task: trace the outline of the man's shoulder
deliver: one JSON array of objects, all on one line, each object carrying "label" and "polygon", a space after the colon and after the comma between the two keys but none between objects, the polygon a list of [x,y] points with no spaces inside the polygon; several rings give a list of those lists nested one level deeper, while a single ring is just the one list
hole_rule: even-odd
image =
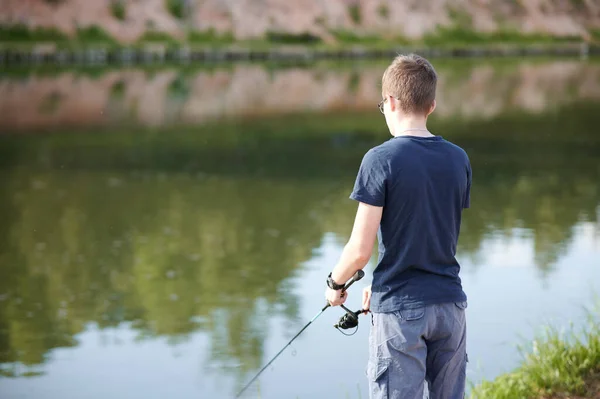
[{"label": "man's shoulder", "polygon": [[371,148],[366,152],[365,157],[369,157],[375,159],[382,160],[389,156],[393,153],[397,151],[399,142],[400,141],[389,139]]},{"label": "man's shoulder", "polygon": [[363,157],[363,161],[372,162],[382,162],[389,153],[390,148],[389,141],[384,142],[371,148],[367,150]]},{"label": "man's shoulder", "polygon": [[453,142],[446,139],[443,139],[444,142],[455,152],[467,158],[468,160],[468,155],[465,149]]},{"label": "man's shoulder", "polygon": [[[377,162],[385,163],[388,160],[395,158],[403,158],[412,154],[414,149],[418,147],[418,144],[409,138],[401,138],[389,139],[369,149],[364,156],[364,160],[370,163]],[[446,139],[441,136],[436,136],[436,142],[443,145],[446,151],[450,152],[453,156],[463,158],[465,161],[469,162],[469,157],[465,149],[453,142]]]}]

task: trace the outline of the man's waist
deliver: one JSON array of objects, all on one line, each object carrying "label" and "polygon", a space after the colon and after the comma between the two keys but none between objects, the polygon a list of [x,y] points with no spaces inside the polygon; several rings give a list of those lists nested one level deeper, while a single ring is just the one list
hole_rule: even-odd
[{"label": "man's waist", "polygon": [[410,309],[414,309],[430,305],[452,302],[459,302],[466,301],[467,297],[461,287],[447,292],[428,295],[424,294],[416,295],[389,292],[387,293],[373,291],[371,297],[370,308],[371,312],[382,313]]}]

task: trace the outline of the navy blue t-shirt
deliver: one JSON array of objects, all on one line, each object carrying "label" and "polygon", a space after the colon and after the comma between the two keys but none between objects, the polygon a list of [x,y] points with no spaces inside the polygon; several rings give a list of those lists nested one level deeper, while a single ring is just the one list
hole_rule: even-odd
[{"label": "navy blue t-shirt", "polygon": [[379,251],[378,263],[373,274],[371,303],[370,308],[373,312],[388,312],[419,307],[437,303],[467,301],[459,276],[460,266],[455,257],[461,222],[462,209],[470,207],[470,191],[472,176],[469,158],[463,149],[439,136],[427,137],[397,136],[368,151],[363,158],[350,198],[370,205],[384,207],[378,235]]}]

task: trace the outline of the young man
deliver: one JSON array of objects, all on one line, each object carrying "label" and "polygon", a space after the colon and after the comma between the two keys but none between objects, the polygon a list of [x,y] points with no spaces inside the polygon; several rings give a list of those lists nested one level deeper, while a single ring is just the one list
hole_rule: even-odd
[{"label": "young man", "polygon": [[333,307],[344,303],[348,297],[339,290],[358,269],[364,268],[370,258],[376,236],[380,254],[370,290],[366,289],[363,296],[363,309],[370,309],[372,316],[367,373],[371,398],[422,399],[426,380],[431,399],[456,399],[464,397],[466,362],[466,329],[465,310],[467,301],[459,276],[460,267],[455,256],[461,221],[462,209],[470,207],[471,168],[469,158],[463,149],[429,132],[426,126],[427,117],[434,111],[437,75],[432,65],[425,58],[413,54],[397,56],[384,73],[382,80],[382,101],[378,104],[393,138],[369,150],[362,160],[351,198],[359,202],[353,230],[339,261],[327,279],[326,299]]}]

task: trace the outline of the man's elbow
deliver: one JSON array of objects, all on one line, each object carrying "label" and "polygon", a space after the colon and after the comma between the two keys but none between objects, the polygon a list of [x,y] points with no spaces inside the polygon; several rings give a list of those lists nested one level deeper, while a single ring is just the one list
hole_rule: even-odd
[{"label": "man's elbow", "polygon": [[371,257],[371,251],[363,246],[358,245],[354,245],[351,243],[349,243],[348,247],[351,257],[353,263],[360,266],[362,268],[367,264]]},{"label": "man's elbow", "polygon": [[360,252],[356,258],[358,263],[363,267],[368,263],[371,257],[371,253],[369,252]]}]

